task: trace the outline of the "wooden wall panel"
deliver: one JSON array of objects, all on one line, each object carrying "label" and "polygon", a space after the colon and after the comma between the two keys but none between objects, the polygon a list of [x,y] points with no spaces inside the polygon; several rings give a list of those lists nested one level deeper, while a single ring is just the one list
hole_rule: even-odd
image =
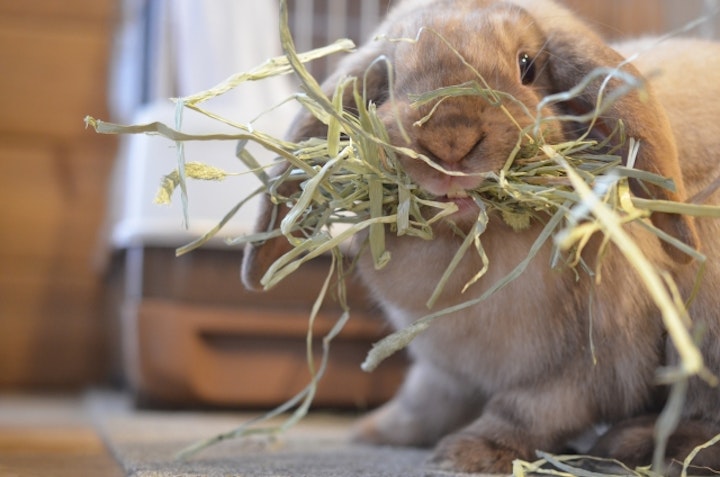
[{"label": "wooden wall panel", "polygon": [[44,21],[35,23],[24,18],[20,21],[13,21],[12,17],[0,17],[0,64],[12,67],[2,75],[0,91],[0,131],[12,134],[42,134],[57,137],[78,136],[84,132],[83,117],[97,108],[104,100],[106,75],[104,69],[107,58],[107,37],[109,32],[106,26],[92,23],[88,26],[50,23]]},{"label": "wooden wall panel", "polygon": [[116,7],[116,0],[74,0],[59,2],[48,0],[11,1],[1,0],[0,5],[0,64],[4,65],[0,79],[0,247],[0,391],[6,389],[81,387],[105,378],[112,354],[108,338],[109,325],[100,311],[102,276],[93,266],[104,212],[109,173],[115,156],[116,138],[98,136],[84,129],[83,118],[87,113],[107,117],[106,96],[107,72]]},{"label": "wooden wall panel", "polygon": [[0,174],[0,203],[9,205],[0,213],[0,388],[13,387],[79,386],[104,379],[111,356],[106,330],[109,326],[100,311],[102,278],[97,268],[93,267],[104,210],[105,187],[112,158],[112,147],[100,144],[88,148],[78,147],[60,154],[54,147],[24,146],[20,143],[12,146],[0,146],[0,161],[4,164],[13,164],[11,173]]},{"label": "wooden wall panel", "polygon": [[101,0],[64,0],[60,1],[54,0],[0,0],[0,17],[26,18],[34,20],[46,19],[65,24],[69,21],[96,22],[105,23],[115,15],[117,6],[115,1]]},{"label": "wooden wall panel", "polygon": [[[711,3],[704,0],[685,0],[681,1],[673,0],[608,0],[601,2],[590,0],[563,0],[563,2],[579,13],[607,38],[624,38],[652,34],[664,34],[681,28],[693,21],[705,16],[707,6],[713,7]],[[713,35],[720,24],[720,18],[716,15],[709,19],[705,26],[694,29],[690,34],[701,36]],[[720,2],[715,1],[715,6],[720,8]]]}]

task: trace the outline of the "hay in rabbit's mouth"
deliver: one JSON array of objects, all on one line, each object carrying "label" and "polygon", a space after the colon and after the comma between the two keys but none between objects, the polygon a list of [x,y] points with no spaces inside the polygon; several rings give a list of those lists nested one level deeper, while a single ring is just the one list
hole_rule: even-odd
[{"label": "hay in rabbit's mouth", "polygon": [[[665,381],[680,383],[697,373],[708,378],[701,356],[692,339],[682,298],[674,294],[671,279],[652,266],[622,228],[629,222],[638,222],[702,263],[703,255],[651,226],[646,220],[654,211],[719,217],[719,207],[643,200],[630,195],[628,178],[672,189],[672,180],[632,168],[636,143],[629,137],[616,142],[629,144],[630,157],[621,158],[619,150],[586,138],[559,144],[546,144],[537,126],[518,131],[518,143],[502,169],[484,174],[482,184],[472,191],[457,191],[450,197],[434,197],[420,190],[398,164],[399,155],[410,156],[438,168],[430,159],[410,149],[391,144],[373,104],[364,101],[361,78],[347,78],[339,84],[332,98],[327,98],[303,64],[318,57],[354,48],[349,39],[303,54],[297,54],[288,30],[285,6],[282,1],[284,20],[280,30],[285,56],[272,59],[250,72],[236,75],[211,90],[177,100],[178,108],[190,108],[238,129],[238,134],[192,135],[159,123],[125,126],[111,124],[88,117],[85,122],[101,133],[157,133],[174,141],[217,140],[241,141],[237,156],[262,182],[256,191],[243,199],[209,233],[176,251],[181,255],[205,244],[253,196],[267,192],[275,203],[292,205],[287,217],[270,230],[228,241],[234,245],[286,236],[293,249],[275,262],[262,279],[262,286],[270,288],[308,261],[327,253],[333,257],[332,268],[317,302],[323,302],[333,273],[343,278],[343,243],[363,233],[377,269],[391,264],[392,257],[385,248],[385,233],[432,239],[434,223],[451,220],[458,207],[457,198],[474,200],[479,215],[471,231],[458,231],[464,240],[427,303],[431,309],[459,260],[470,251],[480,254],[485,265],[464,287],[471,287],[482,275],[491,261],[482,250],[482,233],[495,215],[518,231],[537,221],[544,226],[526,259],[480,297],[448,309],[436,310],[376,344],[361,367],[372,371],[384,358],[404,347],[438,317],[479,302],[520,276],[540,247],[551,242],[556,249],[554,266],[573,266],[591,273],[580,258],[583,247],[592,235],[600,233],[622,250],[631,265],[636,269],[662,313],[666,327],[682,358],[677,368],[661,370]],[[200,107],[201,103],[250,81],[293,72],[301,82],[305,93],[293,96],[304,108],[329,127],[327,138],[294,143],[267,135],[247,125],[237,124]],[[307,389],[263,418],[271,417],[297,407],[292,416],[280,428],[269,430],[277,433],[292,425],[306,413],[327,362],[327,347],[349,317],[342,289],[337,292],[346,311],[323,343],[325,353]],[[220,180],[231,174],[206,164],[185,161],[181,151],[177,170],[165,177],[157,201],[167,202],[178,187],[185,202],[185,179]],[[495,97],[498,107],[514,98],[490,89],[481,79],[420,95],[414,99],[419,104],[464,94]],[[243,144],[255,142],[292,164],[280,177],[270,178]],[[252,422],[230,432],[197,444],[181,453],[185,457],[217,441],[259,432]],[[595,71],[585,82],[610,74],[622,80],[628,91],[642,86],[617,71]],[[277,191],[284,181],[299,181],[302,185],[298,193],[286,198]],[[346,89],[354,95],[356,111],[349,113],[340,102]],[[669,420],[660,434],[670,435],[673,415],[682,393],[668,406]],[[621,123],[614,135],[624,135]],[[604,107],[599,101],[597,113]]]}]

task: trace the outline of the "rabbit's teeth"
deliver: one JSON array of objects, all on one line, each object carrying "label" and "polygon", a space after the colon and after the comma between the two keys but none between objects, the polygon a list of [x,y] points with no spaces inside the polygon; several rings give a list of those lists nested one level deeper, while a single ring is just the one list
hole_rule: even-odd
[{"label": "rabbit's teeth", "polygon": [[447,197],[450,199],[454,199],[467,198],[468,194],[466,190],[462,189],[458,189],[447,192]]}]

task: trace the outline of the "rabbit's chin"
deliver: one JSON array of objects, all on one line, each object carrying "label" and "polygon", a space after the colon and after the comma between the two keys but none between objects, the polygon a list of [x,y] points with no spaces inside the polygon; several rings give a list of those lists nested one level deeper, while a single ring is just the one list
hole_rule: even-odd
[{"label": "rabbit's chin", "polygon": [[444,196],[439,199],[440,201],[454,204],[457,208],[457,211],[447,217],[448,220],[453,222],[459,226],[468,226],[473,224],[477,221],[481,211],[480,208],[473,198],[469,197],[450,197]]}]

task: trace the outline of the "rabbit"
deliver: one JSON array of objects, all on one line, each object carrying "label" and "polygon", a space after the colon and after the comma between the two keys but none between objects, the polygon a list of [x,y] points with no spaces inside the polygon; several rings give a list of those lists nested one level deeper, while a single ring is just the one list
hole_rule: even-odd
[{"label": "rabbit", "polygon": [[[403,446],[434,446],[429,466],[460,472],[510,473],[514,459],[535,460],[537,450],[553,453],[565,452],[572,440],[605,423],[610,428],[586,450],[591,455],[618,459],[631,466],[650,465],[654,448],[653,425],[669,391],[657,381],[657,369],[679,362],[658,310],[617,246],[610,245],[598,261],[602,238],[598,233],[585,248],[582,256],[591,268],[599,267],[601,278],[567,269],[551,270],[552,246],[545,244],[519,278],[480,303],[439,318],[407,347],[412,362],[402,387],[393,399],[359,420],[351,432],[359,442]],[[362,78],[393,143],[420,151],[448,171],[483,172],[500,169],[518,140],[519,129],[533,123],[516,102],[504,102],[519,126],[480,96],[446,98],[423,125],[417,123],[432,107],[411,108],[411,95],[477,79],[470,66],[482,74],[491,88],[511,94],[533,112],[547,95],[570,90],[597,67],[617,67],[636,51],[644,51],[620,69],[643,82],[644,87],[618,98],[592,129],[593,138],[606,139],[621,118],[627,135],[641,141],[635,167],[674,179],[675,191],[630,183],[634,195],[675,201],[700,200],[705,204],[720,204],[712,181],[720,175],[720,68],[720,44],[696,39],[647,40],[610,46],[570,10],[551,0],[404,0],[390,10],[375,34],[391,38],[417,38],[417,42],[372,40],[344,58],[322,87],[329,96],[340,79],[349,75]],[[462,241],[455,230],[467,230],[474,225],[479,210],[463,193],[479,185],[477,176],[452,176],[408,156],[398,161],[417,185],[438,199],[456,203],[458,212],[433,226],[433,240],[386,234],[386,246],[392,258],[384,268],[377,270],[369,253],[360,252],[356,271],[391,324],[402,329],[428,313],[425,303]],[[701,331],[700,347],[709,373],[720,374],[720,223],[713,219],[654,212],[650,220],[658,228],[708,256],[700,290],[688,309],[696,328]],[[488,272],[463,294],[459,291],[483,266],[478,254],[470,251],[447,282],[434,308],[441,309],[478,297],[525,258],[544,224],[534,221],[526,230],[515,231],[492,212],[482,242],[490,262]],[[676,466],[696,447],[720,433],[720,389],[695,376],[690,380],[681,421],[667,444],[666,463]],[[690,256],[664,242],[636,223],[624,227],[653,265],[672,274],[684,298],[690,296],[700,264]],[[245,287],[258,290],[260,279],[272,262],[291,247],[282,236],[245,248],[242,271]],[[544,106],[541,115],[584,114],[595,106],[601,85],[597,79],[576,99]],[[292,140],[325,136],[327,128],[307,112],[301,112],[288,133]],[[542,130],[549,142],[577,138],[588,126],[548,120]],[[258,216],[257,231],[271,229],[289,210],[264,198]],[[720,446],[701,450],[693,464],[720,469]],[[394,67],[394,82],[389,82],[386,63],[374,61],[383,54]],[[398,121],[410,135],[410,145],[400,136]],[[299,185],[285,182],[280,193],[288,193]],[[608,88],[619,88],[619,80],[612,80]],[[273,174],[278,174],[288,165],[278,165]]]}]

